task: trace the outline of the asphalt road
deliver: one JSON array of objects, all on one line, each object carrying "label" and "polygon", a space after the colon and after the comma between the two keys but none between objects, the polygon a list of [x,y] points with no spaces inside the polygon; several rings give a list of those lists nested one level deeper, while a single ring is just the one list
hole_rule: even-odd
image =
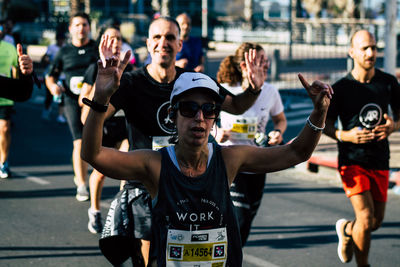
[{"label": "asphalt road", "polygon": [[[90,202],[79,203],[75,199],[75,188],[72,178],[71,155],[72,147],[71,138],[67,126],[51,122],[43,122],[40,118],[42,108],[39,101],[42,91],[37,91],[30,102],[17,104],[14,119],[10,163],[14,178],[0,180],[0,237],[0,266],[110,266],[98,249],[98,236],[87,232],[87,211]],[[294,168],[279,173],[269,174],[262,205],[255,220],[249,240],[245,248],[244,266],[342,266],[336,255],[336,244],[337,240],[334,228],[335,221],[342,217],[352,218],[352,210],[335,177],[320,177]],[[399,266],[400,258],[400,222],[398,208],[400,204],[400,196],[390,195],[384,224],[380,230],[374,233],[370,257],[372,266]],[[103,218],[112,198],[118,190],[118,182],[107,178],[104,189],[102,203]],[[346,266],[355,266],[354,262]]]}]

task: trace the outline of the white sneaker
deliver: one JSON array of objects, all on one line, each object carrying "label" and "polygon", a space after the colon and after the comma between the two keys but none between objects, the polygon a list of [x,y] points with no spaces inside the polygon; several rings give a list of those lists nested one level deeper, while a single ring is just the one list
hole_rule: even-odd
[{"label": "white sneaker", "polygon": [[11,175],[10,168],[9,170],[8,162],[4,162],[3,164],[0,164],[0,178],[5,179],[10,177]]},{"label": "white sneaker", "polygon": [[336,230],[338,238],[338,245],[337,250],[338,256],[342,263],[347,263],[351,261],[353,254],[353,244],[352,237],[347,235],[345,231],[345,229],[346,225],[351,221],[349,221],[345,219],[341,219],[336,222]]},{"label": "white sneaker", "polygon": [[89,191],[88,193],[86,186],[84,185],[80,185],[82,186],[78,186],[77,189],[76,199],[81,202],[89,200]]},{"label": "white sneaker", "polygon": [[101,233],[103,227],[102,223],[101,214],[99,211],[95,212],[92,211],[90,207],[88,210],[89,223],[88,221],[88,230],[92,233],[94,234]]}]

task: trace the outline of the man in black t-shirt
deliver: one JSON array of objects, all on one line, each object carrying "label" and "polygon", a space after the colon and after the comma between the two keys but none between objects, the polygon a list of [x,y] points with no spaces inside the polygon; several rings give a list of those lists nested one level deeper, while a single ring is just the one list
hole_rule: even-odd
[{"label": "man in black t-shirt", "polygon": [[[388,136],[400,128],[400,87],[395,77],[375,68],[377,51],[375,37],[365,29],[355,33],[352,38],[349,53],[355,63],[352,71],[333,85],[334,93],[328,113],[326,123],[325,134],[338,141],[339,159],[339,168],[345,192],[351,203],[355,212],[355,219],[351,221],[344,219],[337,220],[336,227],[339,241],[337,253],[343,263],[350,261],[354,252],[358,266],[368,266],[368,256],[371,239],[371,232],[379,228],[383,220],[387,196],[389,177],[389,149]],[[334,124],[339,117],[342,127],[338,130]],[[389,114],[389,104],[392,110],[393,118]]]},{"label": "man in black t-shirt", "polygon": [[[120,109],[123,109],[129,126],[129,140],[131,149],[151,148],[156,149],[169,145],[169,140],[175,131],[173,123],[168,113],[170,95],[175,81],[185,70],[175,67],[176,55],[182,48],[179,25],[174,19],[167,17],[160,17],[152,22],[149,27],[149,35],[147,41],[147,48],[152,58],[151,63],[134,71],[126,73],[122,76],[119,88],[111,99],[93,99],[97,104],[104,105],[110,101],[107,111],[107,118]],[[241,114],[253,104],[260,92],[264,79],[264,62],[256,60],[256,51],[251,51],[246,58],[246,64],[250,78],[250,87],[240,95],[234,96],[228,94],[226,90],[222,88],[221,96],[224,100],[222,106],[225,111],[236,114]],[[134,208],[133,216],[135,236],[137,238],[142,239],[142,250],[145,259],[147,256],[144,247],[148,247],[151,236],[150,221],[150,208],[144,204],[138,205],[133,204]],[[135,181],[131,181],[125,186],[135,193],[134,198],[150,205],[150,197],[143,185]]]},{"label": "man in black t-shirt", "polygon": [[[88,66],[96,61],[98,57],[97,47],[94,41],[90,39],[90,19],[88,15],[84,13],[78,13],[70,16],[69,29],[71,37],[71,42],[67,44],[60,49],[50,67],[49,73],[46,78],[46,85],[52,94],[59,96],[63,93],[64,99],[64,111],[73,139],[73,153],[72,157],[74,173],[74,181],[77,186],[77,192],[76,197],[78,201],[85,201],[89,199],[89,194],[86,187],[87,163],[81,160],[80,154],[81,148],[82,130],[83,126],[80,119],[81,109],[78,104],[78,99],[82,86],[83,76]],[[65,75],[65,82],[62,84],[57,83],[59,77],[62,71]]]}]

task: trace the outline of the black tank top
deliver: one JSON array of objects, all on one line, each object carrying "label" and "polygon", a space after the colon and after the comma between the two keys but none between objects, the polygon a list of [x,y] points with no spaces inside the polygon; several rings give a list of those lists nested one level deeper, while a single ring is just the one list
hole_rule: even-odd
[{"label": "black tank top", "polygon": [[169,154],[168,148],[161,148],[162,160],[158,194],[153,204],[152,217],[153,243],[157,256],[158,266],[165,266],[169,263],[180,263],[185,266],[190,262],[190,266],[209,266],[213,263],[226,262],[226,266],[242,266],[242,254],[239,230],[230,195],[225,165],[222,158],[220,145],[213,144],[209,147],[213,152],[205,172],[200,176],[193,178],[183,175],[170,158],[171,154],[175,157],[174,152]]}]

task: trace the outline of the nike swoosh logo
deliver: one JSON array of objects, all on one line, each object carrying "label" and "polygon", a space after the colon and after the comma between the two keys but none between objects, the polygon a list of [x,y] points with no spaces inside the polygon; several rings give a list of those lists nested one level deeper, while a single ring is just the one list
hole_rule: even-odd
[{"label": "nike swoosh logo", "polygon": [[192,78],[192,81],[195,81],[203,79],[206,80],[205,78]]}]

